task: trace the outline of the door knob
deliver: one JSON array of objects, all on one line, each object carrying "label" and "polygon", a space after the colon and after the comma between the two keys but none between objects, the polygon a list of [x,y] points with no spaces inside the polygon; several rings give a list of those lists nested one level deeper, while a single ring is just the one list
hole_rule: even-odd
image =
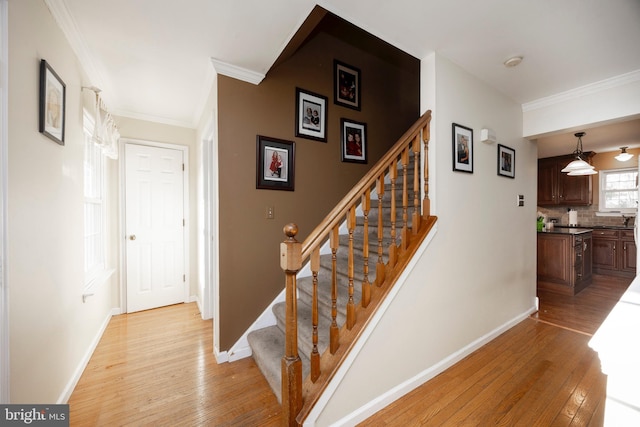
[{"label": "door knob", "polygon": [[134,240],[136,240],[136,236],[135,235],[131,235],[130,234],[129,239],[133,241]]}]

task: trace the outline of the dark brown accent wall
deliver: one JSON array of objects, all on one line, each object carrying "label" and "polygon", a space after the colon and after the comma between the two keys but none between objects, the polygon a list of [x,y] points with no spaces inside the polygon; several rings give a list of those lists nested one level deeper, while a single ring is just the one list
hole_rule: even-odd
[{"label": "dark brown accent wall", "polygon": [[[348,191],[385,153],[419,116],[419,61],[414,59],[413,66],[402,69],[381,59],[373,53],[362,51],[325,33],[319,33],[290,58],[268,73],[266,77],[258,86],[219,75],[218,86],[220,246],[220,351],[228,350],[284,287],[284,275],[279,266],[279,243],[284,240],[283,225],[293,222],[299,226],[298,240],[302,241]],[[295,191],[256,190],[256,135],[263,135],[295,142]],[[327,143],[295,137],[295,90],[296,86],[328,97]],[[333,62],[335,58],[361,70],[361,112],[333,104]],[[367,165],[341,162],[340,141],[340,118],[346,118],[366,123],[369,147]],[[275,219],[265,219],[266,206],[275,207]]]}]

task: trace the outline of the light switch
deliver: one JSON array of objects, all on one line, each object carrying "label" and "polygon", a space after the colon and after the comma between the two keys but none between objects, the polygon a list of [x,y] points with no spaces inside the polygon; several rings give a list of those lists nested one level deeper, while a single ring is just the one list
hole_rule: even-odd
[{"label": "light switch", "polygon": [[265,218],[268,219],[274,219],[275,215],[275,211],[273,206],[267,206],[265,212]]}]

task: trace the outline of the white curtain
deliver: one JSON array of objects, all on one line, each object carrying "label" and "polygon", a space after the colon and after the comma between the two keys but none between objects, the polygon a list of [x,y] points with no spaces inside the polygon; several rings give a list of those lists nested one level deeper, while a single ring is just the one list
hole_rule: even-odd
[{"label": "white curtain", "polygon": [[102,148],[104,155],[112,159],[118,159],[118,143],[120,135],[111,114],[107,110],[106,106],[98,94],[96,94],[95,121],[95,128],[93,134],[93,141]]}]

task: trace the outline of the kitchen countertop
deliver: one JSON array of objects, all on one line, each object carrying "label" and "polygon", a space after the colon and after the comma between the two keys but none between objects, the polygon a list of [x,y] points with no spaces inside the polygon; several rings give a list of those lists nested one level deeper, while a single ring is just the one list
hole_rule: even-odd
[{"label": "kitchen countertop", "polygon": [[538,231],[538,233],[549,234],[561,234],[578,235],[583,234],[590,233],[594,230],[590,228],[571,228],[557,227],[552,230],[546,230]]},{"label": "kitchen countertop", "polygon": [[605,225],[583,226],[574,226],[566,225],[556,224],[555,223],[554,228],[573,229],[606,229],[629,230],[633,230],[634,226],[625,226]]}]

